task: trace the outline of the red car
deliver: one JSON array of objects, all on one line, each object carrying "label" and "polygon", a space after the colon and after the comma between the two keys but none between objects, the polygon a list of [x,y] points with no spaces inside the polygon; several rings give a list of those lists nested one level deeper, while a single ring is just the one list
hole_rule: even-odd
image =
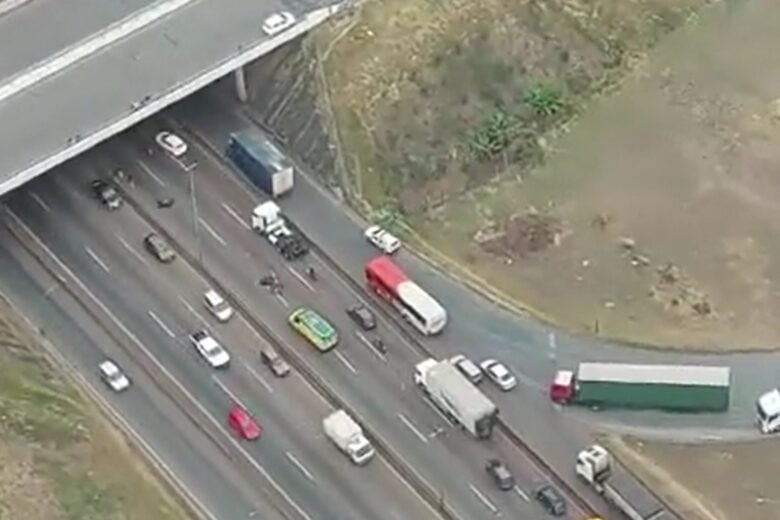
[{"label": "red car", "polygon": [[259,438],[262,432],[261,428],[252,416],[240,406],[234,404],[231,408],[228,414],[228,423],[230,427],[236,435],[246,440],[251,441]]}]

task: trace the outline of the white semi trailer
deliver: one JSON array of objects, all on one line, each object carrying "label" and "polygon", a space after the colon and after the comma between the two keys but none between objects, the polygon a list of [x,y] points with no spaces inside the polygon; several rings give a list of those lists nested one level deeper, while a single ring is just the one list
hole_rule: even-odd
[{"label": "white semi trailer", "polygon": [[448,419],[464,428],[475,438],[482,439],[490,437],[498,415],[498,407],[470,382],[461,373],[449,360],[439,361],[429,358],[417,364],[415,368],[414,379],[416,385],[423,390],[430,400]]}]

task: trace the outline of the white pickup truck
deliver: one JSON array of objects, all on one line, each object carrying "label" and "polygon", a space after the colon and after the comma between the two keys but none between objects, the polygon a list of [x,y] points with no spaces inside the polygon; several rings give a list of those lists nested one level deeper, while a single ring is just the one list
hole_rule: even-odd
[{"label": "white pickup truck", "polygon": [[373,456],[375,452],[373,447],[364,434],[360,425],[356,422],[343,410],[338,410],[323,419],[323,427],[326,434],[340,450],[346,454],[355,465],[362,465],[368,462]]}]

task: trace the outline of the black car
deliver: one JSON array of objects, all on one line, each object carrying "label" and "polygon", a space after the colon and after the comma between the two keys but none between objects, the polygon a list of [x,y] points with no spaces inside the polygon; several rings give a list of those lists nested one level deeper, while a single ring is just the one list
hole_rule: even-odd
[{"label": "black car", "polygon": [[566,505],[565,501],[559,492],[551,485],[547,484],[540,487],[534,493],[535,498],[548,513],[556,517],[560,517],[566,515]]},{"label": "black car", "polygon": [[122,203],[122,199],[116,188],[109,183],[99,179],[97,179],[92,181],[90,186],[95,197],[105,206],[110,210],[120,209]]},{"label": "black car", "polygon": [[376,320],[373,312],[363,305],[357,305],[347,309],[347,314],[364,330],[368,331],[376,328]]},{"label": "black car", "polygon": [[486,471],[492,478],[499,489],[506,491],[514,488],[515,484],[514,477],[504,463],[497,459],[490,459],[486,465]]}]

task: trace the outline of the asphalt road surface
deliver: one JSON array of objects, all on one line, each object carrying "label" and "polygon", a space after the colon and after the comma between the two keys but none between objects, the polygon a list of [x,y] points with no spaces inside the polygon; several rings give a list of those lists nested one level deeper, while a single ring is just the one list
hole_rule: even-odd
[{"label": "asphalt road surface", "polygon": [[[265,498],[252,489],[232,467],[231,461],[225,457],[198,431],[181,411],[114,342],[98,324],[16,243],[3,226],[0,230],[0,267],[4,275],[0,280],[1,291],[33,326],[49,339],[72,367],[82,373],[85,380],[127,424],[156,459],[180,484],[210,519],[249,518],[255,515],[271,519],[282,519],[277,511],[268,506]],[[121,394],[114,394],[98,379],[97,364],[108,357],[114,360],[130,375],[133,382],[131,389]]]},{"label": "asphalt road surface", "polygon": [[[110,215],[94,201],[86,188],[102,166],[84,162],[35,182],[9,197],[7,203],[14,215],[89,287],[90,291],[124,323],[210,415],[215,423],[224,424],[226,412],[232,403],[239,402],[256,416],[265,431],[259,442],[243,444],[243,451],[274,488],[280,489],[299,516],[311,518],[427,518],[432,513],[380,458],[364,468],[355,468],[327,440],[321,430],[321,419],[331,410],[297,375],[276,381],[259,362],[260,337],[239,317],[222,326],[207,318],[201,302],[207,284],[180,259],[169,265],[160,265],[140,247],[143,237],[151,230],[128,206]],[[230,370],[214,371],[202,361],[187,341],[188,333],[207,327],[231,353],[233,360]]]},{"label": "asphalt road surface", "polygon": [[[194,236],[193,213],[189,194],[190,176],[175,161],[161,153],[148,158],[138,151],[144,149],[156,129],[147,127],[147,133],[135,143],[116,142],[110,153],[115,162],[106,161],[104,170],[108,171],[118,163],[132,173],[135,187],[128,190],[130,196],[161,224],[167,233],[202,262],[229,290],[259,312],[259,318],[269,323],[288,344],[293,345],[368,422],[374,430],[379,431],[428,481],[441,490],[448,504],[465,517],[472,518],[494,511],[527,514],[538,509],[529,499],[531,490],[546,479],[530,465],[524,454],[503,437],[487,442],[475,442],[452,427],[428,405],[411,383],[412,366],[423,358],[390,324],[380,322],[380,332],[391,350],[384,358],[369,346],[369,335],[358,331],[344,310],[362,298],[339,279],[322,261],[312,254],[304,264],[286,262],[260,237],[248,229],[247,217],[258,200],[204,155],[193,149],[190,159],[199,162],[193,171],[198,217],[198,240]],[[305,304],[314,308],[326,316],[341,332],[341,344],[331,353],[320,355],[302,342],[285,324],[286,317],[296,306]],[[485,460],[498,455],[514,470],[519,480],[515,494],[495,491],[483,469]],[[285,287],[282,298],[276,297],[256,285],[258,278],[272,270],[277,272]],[[172,208],[157,209],[155,199],[170,195],[177,201]],[[315,283],[303,275],[308,264],[314,264],[319,275]]]},{"label": "asphalt road surface", "polygon": [[[461,351],[476,360],[492,357],[502,360],[519,373],[526,397],[535,401],[536,408],[549,407],[544,391],[556,369],[576,367],[580,361],[609,361],[643,363],[683,363],[731,366],[733,379],[731,405],[728,413],[710,414],[672,414],[659,412],[603,411],[597,414],[575,409],[556,411],[584,426],[590,423],[652,436],[691,440],[753,438],[759,435],[754,427],[755,399],[762,392],[777,386],[777,373],[780,368],[780,353],[716,355],[656,351],[608,343],[591,336],[572,335],[506,311],[438,271],[414,255],[401,250],[395,259],[414,280],[445,304],[451,319],[443,335],[425,341],[451,351]],[[375,252],[363,239],[360,230],[366,224],[347,208],[304,175],[298,174],[294,194],[280,203],[284,212],[310,236],[315,237],[319,246],[355,279],[361,279],[364,262]],[[176,119],[197,132],[215,152],[223,151],[230,132],[253,125],[234,108],[221,103],[205,90],[173,108],[171,112]],[[540,449],[544,449],[544,439],[540,438]]]}]

